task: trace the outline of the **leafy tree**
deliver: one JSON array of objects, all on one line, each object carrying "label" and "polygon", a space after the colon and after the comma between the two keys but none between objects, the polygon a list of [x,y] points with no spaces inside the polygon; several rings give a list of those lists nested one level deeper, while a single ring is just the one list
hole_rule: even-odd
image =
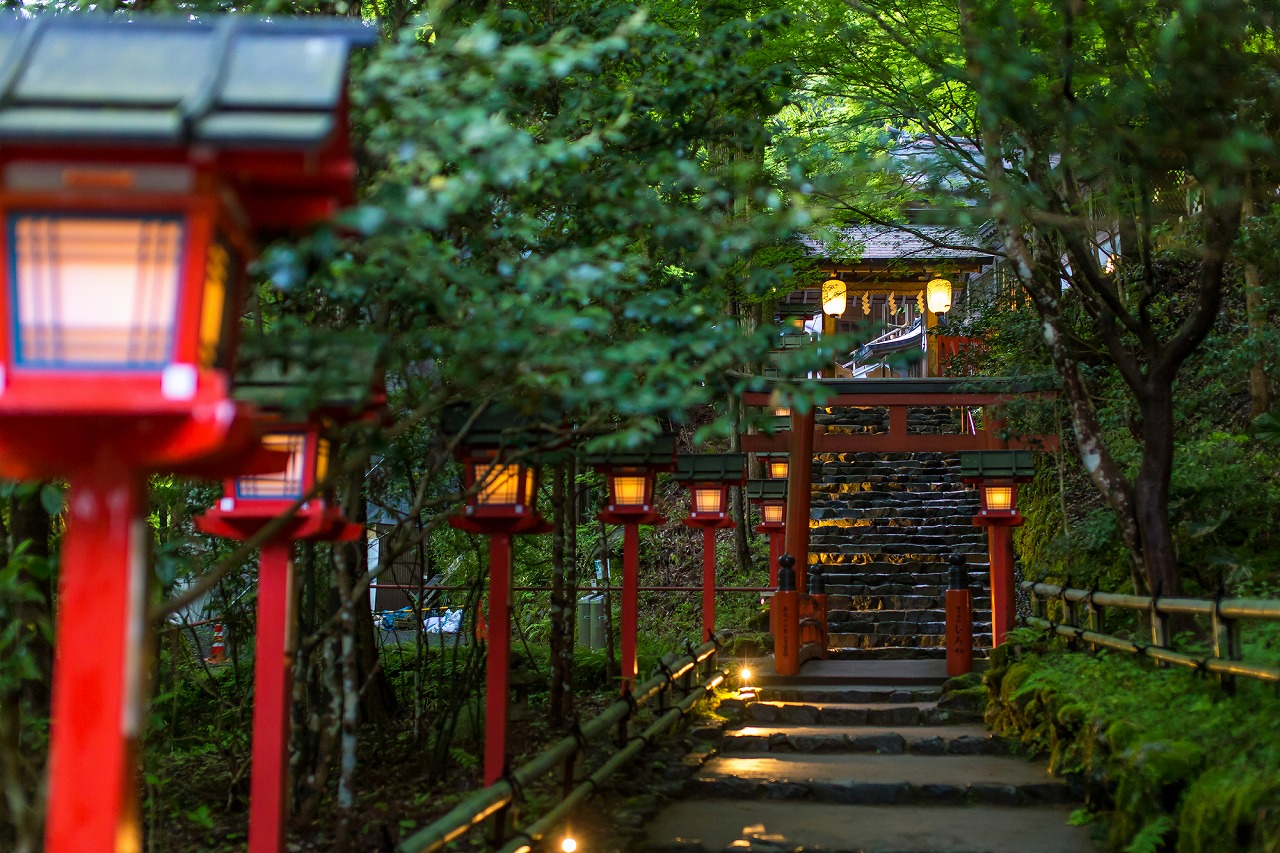
[{"label": "leafy tree", "polygon": [[[1084,4],[1021,0],[947,5],[847,0],[840,38],[860,37],[854,70],[846,75],[857,120],[897,120],[916,140],[900,199],[925,199],[953,221],[994,222],[1002,255],[1039,315],[1045,347],[1061,382],[1084,467],[1115,513],[1134,562],[1134,585],[1170,595],[1181,588],[1169,511],[1175,432],[1174,399],[1180,369],[1213,327],[1228,278],[1227,264],[1239,233],[1246,177],[1275,159],[1272,104],[1276,102],[1275,8],[1246,0],[1105,0]],[[1132,463],[1107,440],[1096,387],[1099,366],[1119,373],[1137,444]]]}]

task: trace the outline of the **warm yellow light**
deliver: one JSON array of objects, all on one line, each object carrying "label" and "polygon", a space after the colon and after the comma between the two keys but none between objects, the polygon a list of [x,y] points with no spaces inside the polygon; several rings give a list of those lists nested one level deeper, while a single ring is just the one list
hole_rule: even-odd
[{"label": "warm yellow light", "polygon": [[740,673],[740,677],[743,682],[748,681],[752,678],[752,673],[750,669],[744,667]]},{"label": "warm yellow light", "polygon": [[225,309],[226,289],[230,257],[225,248],[217,243],[210,245],[201,311],[198,357],[201,364],[206,367],[213,367],[217,362],[225,324]]},{"label": "warm yellow light", "polygon": [[1012,509],[1014,486],[1010,485],[985,485],[986,510],[1007,511]]},{"label": "warm yellow light", "polygon": [[777,503],[765,503],[762,508],[764,523],[775,524],[784,522],[785,510],[784,505]]},{"label": "warm yellow light", "polygon": [[[522,466],[511,464],[475,464],[475,482],[481,486],[475,501],[481,505],[513,505],[517,503]],[[526,471],[524,476],[528,477],[531,471]]]},{"label": "warm yellow light", "polygon": [[567,836],[562,839],[560,847],[563,853],[574,853],[578,850],[577,840],[570,836]]},{"label": "warm yellow light", "polygon": [[789,461],[788,457],[769,457],[767,462],[770,479],[786,479],[789,474]]},{"label": "warm yellow light", "polygon": [[928,310],[935,314],[945,313],[951,309],[952,303],[952,285],[950,281],[944,278],[935,278],[927,283],[927,300]]},{"label": "warm yellow light", "polygon": [[279,433],[266,435],[262,440],[263,447],[267,450],[290,453],[289,459],[284,472],[243,477],[236,479],[236,494],[242,498],[296,498],[302,495],[304,488],[304,474],[306,458],[306,435],[301,433]]},{"label": "warm yellow light", "polygon": [[616,473],[611,475],[612,480],[614,505],[625,507],[637,507],[645,505],[646,491],[646,476],[642,474],[628,473]]},{"label": "warm yellow light", "polygon": [[16,337],[15,362],[35,367],[95,366],[129,368],[158,368],[174,360],[173,343],[182,270],[183,224],[173,217],[126,218],[25,213],[10,217],[12,294],[17,306],[9,318]]},{"label": "warm yellow light", "polygon": [[330,442],[326,439],[318,439],[317,458],[315,478],[316,483],[322,482],[327,477],[330,458]]},{"label": "warm yellow light", "polygon": [[822,305],[824,313],[831,316],[838,316],[843,314],[846,306],[847,289],[845,284],[842,280],[834,278],[825,282],[822,286]]},{"label": "warm yellow light", "polygon": [[694,487],[693,494],[694,511],[698,513],[723,513],[722,500],[722,489],[717,486],[706,486],[704,487]]},{"label": "warm yellow light", "polygon": [[789,407],[783,406],[779,407],[774,407],[773,414],[778,417],[790,417],[791,411]]}]

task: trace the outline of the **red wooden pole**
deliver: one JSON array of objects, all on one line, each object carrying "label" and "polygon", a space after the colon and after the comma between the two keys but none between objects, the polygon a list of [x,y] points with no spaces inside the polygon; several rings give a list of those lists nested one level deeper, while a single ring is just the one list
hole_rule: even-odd
[{"label": "red wooden pole", "polygon": [[950,558],[949,587],[946,594],[946,666],[949,677],[972,672],[973,641],[972,618],[972,602],[964,556],[956,553]]},{"label": "red wooden pole", "polygon": [[255,647],[255,666],[248,853],[277,853],[284,849],[287,814],[288,767],[293,653],[293,590],[292,539],[274,539],[262,545],[259,561],[258,606]]},{"label": "red wooden pole", "polygon": [[1004,642],[1005,634],[1016,625],[1016,613],[1012,527],[1004,525],[993,525],[988,527],[993,645],[997,646]]},{"label": "red wooden pole", "polygon": [[703,527],[703,579],[702,606],[703,642],[708,642],[715,634],[715,608],[716,529],[711,526]]},{"label": "red wooden pole", "polygon": [[143,849],[137,791],[138,772],[137,745],[144,708],[143,695],[146,650],[147,528],[139,513],[142,500],[141,480],[130,472],[103,464],[70,480],[68,520],[62,543],[53,684],[46,848],[47,853],[135,853]]},{"label": "red wooden pole", "polygon": [[512,575],[511,533],[490,533],[488,643],[486,667],[486,711],[484,777],[484,785],[489,786],[500,780],[506,768],[507,717],[510,643],[510,603]]},{"label": "red wooden pole", "polygon": [[622,689],[625,694],[633,686],[638,671],[637,652],[638,610],[638,556],[639,540],[637,523],[624,523],[623,568],[621,603],[621,663]]},{"label": "red wooden pole", "polygon": [[778,577],[778,559],[783,552],[783,543],[784,531],[772,531],[768,534],[769,546],[769,584],[770,588],[776,589]]},{"label": "red wooden pole", "polygon": [[[803,414],[793,407],[790,438],[785,543],[785,552],[795,559],[795,573],[794,590],[807,590],[807,573],[813,449],[815,420],[813,408]],[[798,601],[800,593],[794,592],[795,605],[787,603],[775,609],[773,623],[775,639],[775,671],[781,675],[793,675],[799,672],[800,617]]]},{"label": "red wooden pole", "polygon": [[806,591],[812,491],[812,475],[815,416],[812,408],[803,414],[793,408],[789,453],[785,542],[785,551],[795,557],[796,587],[797,591]]}]

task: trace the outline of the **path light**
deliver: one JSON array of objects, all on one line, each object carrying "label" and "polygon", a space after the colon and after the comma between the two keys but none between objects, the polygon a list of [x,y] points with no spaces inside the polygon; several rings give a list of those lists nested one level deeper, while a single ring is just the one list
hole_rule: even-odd
[{"label": "path light", "polygon": [[551,447],[557,436],[530,423],[556,423],[557,415],[530,417],[492,406],[473,416],[472,406],[465,404],[447,408],[441,415],[441,433],[458,441],[458,453],[464,469],[465,503],[462,514],[450,518],[449,523],[457,529],[489,535],[489,575],[488,648],[486,657],[484,786],[492,785],[502,777],[507,765],[507,722],[510,655],[513,535],[550,532],[551,528],[536,512],[539,466],[527,455],[529,446]]},{"label": "path light", "polygon": [[703,636],[704,642],[714,636],[715,624],[715,530],[734,527],[734,522],[727,517],[727,493],[729,485],[745,484],[745,453],[685,455],[677,457],[675,478],[689,486],[691,495],[691,514],[681,522],[687,526],[703,529]]},{"label": "path light", "polygon": [[1012,516],[1016,515],[1016,501],[1017,485],[1011,481],[984,481],[981,485],[981,506],[980,515],[985,517]]},{"label": "path light", "polygon": [[938,277],[929,281],[926,288],[928,310],[935,314],[944,314],[952,308],[952,283],[946,278]]},{"label": "path light", "polygon": [[764,464],[767,478],[777,480],[786,480],[789,475],[789,453],[782,452],[780,453],[758,453],[757,458]]},{"label": "path light", "polygon": [[1034,459],[1029,451],[995,450],[964,452],[960,453],[961,475],[963,482],[977,485],[980,493],[980,510],[973,520],[974,525],[987,528],[990,569],[992,625],[994,644],[999,645],[1015,623],[1014,555],[1011,528],[1022,524],[1023,518],[1017,511],[1017,484],[1029,481],[1034,473]]},{"label": "path light", "polygon": [[561,841],[560,848],[563,853],[575,853],[578,849],[578,844],[575,838],[570,835],[566,835]]},{"label": "path light", "polygon": [[841,316],[844,312],[846,307],[847,289],[845,282],[838,278],[833,278],[823,283],[821,291],[822,307],[823,312],[829,316]]},{"label": "path light", "polygon": [[[331,453],[327,431],[338,423],[372,419],[385,402],[384,374],[379,364],[379,342],[334,340],[314,350],[290,352],[286,358],[260,358],[237,382],[236,396],[276,415],[261,443],[265,453],[282,459],[273,472],[248,472],[225,481],[222,499],[194,522],[201,531],[239,541],[252,539],[270,526],[274,531],[259,547],[257,590],[257,620],[254,633],[254,690],[250,785],[248,853],[277,853],[283,849],[287,822],[288,763],[291,715],[293,644],[295,635],[293,550],[295,541],[353,541],[363,535],[364,527],[347,521],[335,499],[335,489],[327,483]],[[328,389],[322,397],[304,404],[298,402],[309,386]],[[294,411],[296,405],[315,405],[310,413]]]},{"label": "path light", "polygon": [[[378,32],[355,21],[202,16],[202,20],[39,15],[0,22],[0,63],[6,70],[0,113],[0,445],[0,475],[15,479],[64,479],[69,483],[68,518],[61,548],[44,848],[51,853],[131,853],[142,848],[136,744],[144,721],[149,649],[146,478],[152,471],[222,477],[261,452],[252,411],[230,397],[246,264],[258,240],[307,226],[352,201],[354,168],[345,132],[345,71],[351,46],[375,42]],[[272,80],[269,94],[253,81]]]},{"label": "path light", "polygon": [[622,525],[624,534],[620,645],[622,689],[626,693],[634,684],[638,670],[637,655],[638,609],[638,527],[643,524],[656,525],[666,523],[653,508],[654,481],[657,471],[672,470],[675,456],[675,435],[661,434],[642,447],[591,454],[586,461],[605,475],[609,489],[609,498],[605,511],[598,516],[603,523]]}]

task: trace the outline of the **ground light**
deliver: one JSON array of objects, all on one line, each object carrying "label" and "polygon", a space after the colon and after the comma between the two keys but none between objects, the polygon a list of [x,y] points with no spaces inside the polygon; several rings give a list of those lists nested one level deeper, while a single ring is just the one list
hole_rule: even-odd
[{"label": "ground light", "polygon": [[441,433],[457,443],[457,454],[462,465],[465,503],[462,513],[449,518],[450,526],[472,533],[489,535],[488,640],[486,659],[484,785],[489,786],[501,779],[508,763],[506,749],[508,722],[512,578],[512,536],[545,533],[552,529],[537,513],[539,467],[527,448],[552,447],[559,438],[552,430],[527,424],[556,422],[558,413],[526,414],[491,406],[478,413],[467,403],[446,408],[441,414]]},{"label": "ground light", "polygon": [[578,844],[575,838],[570,835],[566,835],[562,840],[560,846],[561,853],[575,853],[578,849]]},{"label": "ground light", "polygon": [[689,486],[691,497],[691,509],[689,517],[681,520],[684,525],[703,529],[703,592],[702,609],[704,642],[712,638],[715,630],[715,530],[736,526],[727,515],[727,493],[729,485],[741,485],[745,483],[745,453],[685,455],[677,457],[675,478]]},{"label": "ground light", "polygon": [[642,447],[591,455],[586,461],[606,476],[609,494],[605,510],[597,516],[601,522],[623,526],[623,564],[620,641],[622,690],[627,693],[634,684],[637,674],[639,525],[662,525],[665,521],[653,507],[655,472],[672,470],[675,456],[675,435],[661,434]]}]

